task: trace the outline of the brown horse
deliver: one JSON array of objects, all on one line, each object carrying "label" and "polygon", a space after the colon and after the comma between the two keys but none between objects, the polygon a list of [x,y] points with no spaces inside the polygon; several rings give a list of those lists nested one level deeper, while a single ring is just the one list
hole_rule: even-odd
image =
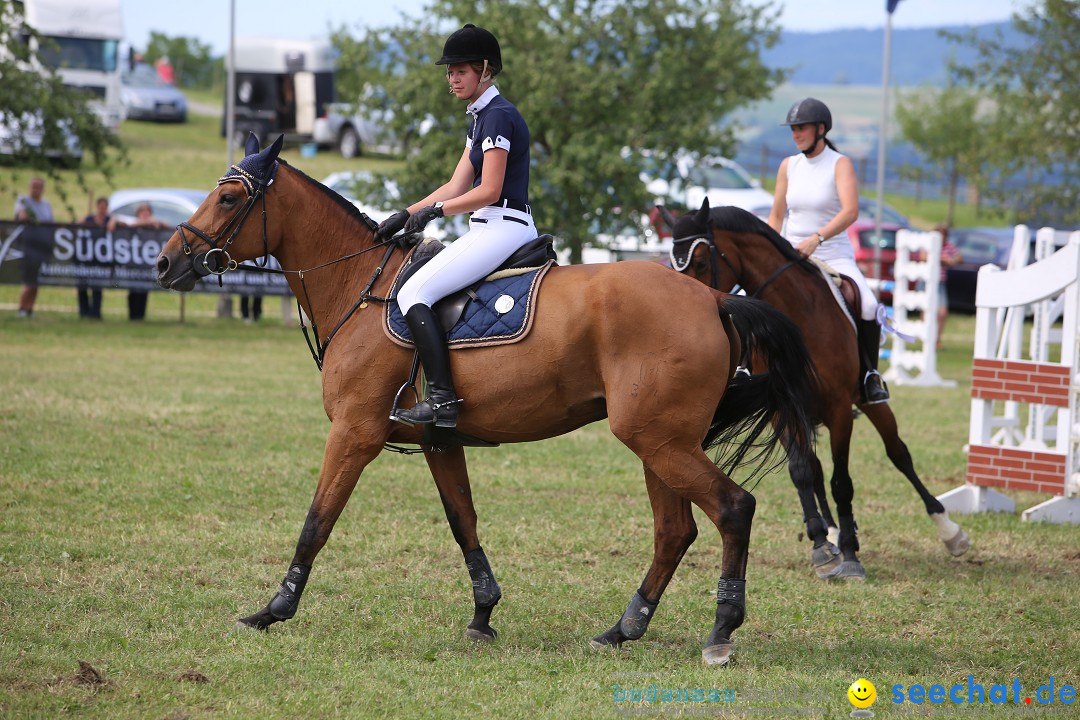
[{"label": "brown horse", "polygon": [[[732,650],[731,633],[743,622],[745,577],[754,498],[708,458],[705,447],[729,442],[731,464],[744,466],[762,445],[770,451],[777,438],[768,435],[771,418],[779,418],[779,431],[807,448],[814,432],[805,411],[814,375],[796,327],[768,304],[725,296],[650,262],[554,268],[544,278],[531,332],[515,344],[453,351],[453,376],[464,402],[457,430],[491,442],[526,442],[556,436],[607,417],[612,433],[640,458],[654,515],[654,556],[644,580],[618,623],[592,641],[593,647],[610,647],[642,636],[679,562],[697,534],[690,503],[700,507],[720,532],[723,548],[715,621],[701,654],[707,664],[726,664]],[[180,225],[157,259],[157,281],[165,288],[190,291],[202,275],[227,272],[240,261],[273,254],[316,333],[314,352],[321,361],[324,406],[331,425],[317,488],[285,579],[269,605],[239,622],[260,629],[294,616],[312,566],[365,467],[390,443],[425,443],[421,430],[389,421],[394,394],[410,375],[412,352],[389,341],[382,328],[383,304],[406,254],[392,241],[378,241],[372,222],[345,200],[277,158],[282,140],[260,152],[253,137],[246,157],[224,176],[190,220]],[[425,455],[473,583],[474,614],[465,635],[477,641],[495,638],[489,615],[502,595],[480,543],[463,447],[426,445]],[[770,377],[731,382],[742,344],[736,324],[751,347],[769,359]],[[262,221],[246,222],[254,208],[261,209]]]},{"label": "brown horse", "polygon": [[[859,390],[859,359],[854,325],[838,302],[818,266],[801,256],[787,240],[750,212],[734,207],[709,208],[707,198],[699,210],[675,219],[661,207],[661,212],[673,230],[672,267],[716,289],[729,291],[739,284],[748,295],[768,301],[791,318],[801,329],[818,371],[813,417],[829,429],[833,464],[831,487],[840,522],[839,535],[840,563],[830,556],[827,545],[818,544],[822,533],[814,513],[806,511],[807,533],[817,544],[811,560],[820,577],[863,579],[866,574],[857,556],[859,546],[852,509],[853,485],[847,466],[853,422],[852,405],[857,405],[870,420],[883,441],[889,459],[916,489],[950,554],[960,556],[971,546],[967,536],[918,478],[909,450],[899,435],[895,417],[888,403],[862,405]],[[805,474],[811,473],[821,512],[830,528],[835,526],[825,497],[822,465],[814,454],[803,455],[795,449],[788,453],[789,470],[797,487],[806,487]]]}]

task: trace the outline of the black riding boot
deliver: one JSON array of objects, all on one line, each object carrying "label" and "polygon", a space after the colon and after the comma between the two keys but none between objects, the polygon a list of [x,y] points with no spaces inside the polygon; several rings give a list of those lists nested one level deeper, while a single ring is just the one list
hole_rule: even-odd
[{"label": "black riding boot", "polygon": [[859,340],[862,374],[862,396],[864,404],[876,404],[887,402],[890,396],[885,381],[877,370],[881,335],[881,327],[876,320],[859,320]]},{"label": "black riding boot", "polygon": [[408,410],[396,410],[389,419],[409,425],[434,423],[437,427],[452,428],[456,426],[461,401],[457,397],[452,383],[446,335],[432,309],[424,304],[415,304],[404,317],[418,350],[429,388],[429,397]]}]

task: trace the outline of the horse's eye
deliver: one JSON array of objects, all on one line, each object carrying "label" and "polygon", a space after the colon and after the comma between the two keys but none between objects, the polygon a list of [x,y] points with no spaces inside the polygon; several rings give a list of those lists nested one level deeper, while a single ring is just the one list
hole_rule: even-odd
[{"label": "horse's eye", "polygon": [[225,192],[220,197],[220,204],[226,206],[230,206],[236,203],[237,197],[231,193]]}]

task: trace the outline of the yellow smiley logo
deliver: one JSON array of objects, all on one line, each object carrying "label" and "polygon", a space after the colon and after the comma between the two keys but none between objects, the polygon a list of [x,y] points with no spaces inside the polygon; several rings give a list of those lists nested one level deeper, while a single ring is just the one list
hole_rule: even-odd
[{"label": "yellow smiley logo", "polygon": [[864,678],[860,678],[848,688],[848,699],[854,707],[861,709],[869,708],[876,701],[876,690],[873,684],[868,681]]}]

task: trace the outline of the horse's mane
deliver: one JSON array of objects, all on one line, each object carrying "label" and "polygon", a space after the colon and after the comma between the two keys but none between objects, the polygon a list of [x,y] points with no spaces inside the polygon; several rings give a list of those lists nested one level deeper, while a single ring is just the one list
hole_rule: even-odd
[{"label": "horse's mane", "polygon": [[741,208],[733,206],[722,206],[711,209],[710,214],[714,227],[721,230],[743,233],[753,233],[766,237],[779,252],[788,260],[796,264],[803,269],[819,277],[821,273],[814,264],[808,258],[804,258],[790,243],[767,223],[755,215]]},{"label": "horse's mane", "polygon": [[308,183],[312,185],[332,199],[341,207],[348,212],[350,216],[364,224],[367,228],[373,232],[377,229],[378,225],[374,220],[361,211],[348,200],[338,193],[332,190],[282,159],[278,158],[277,162],[282,165],[287,167],[298,175]]}]

